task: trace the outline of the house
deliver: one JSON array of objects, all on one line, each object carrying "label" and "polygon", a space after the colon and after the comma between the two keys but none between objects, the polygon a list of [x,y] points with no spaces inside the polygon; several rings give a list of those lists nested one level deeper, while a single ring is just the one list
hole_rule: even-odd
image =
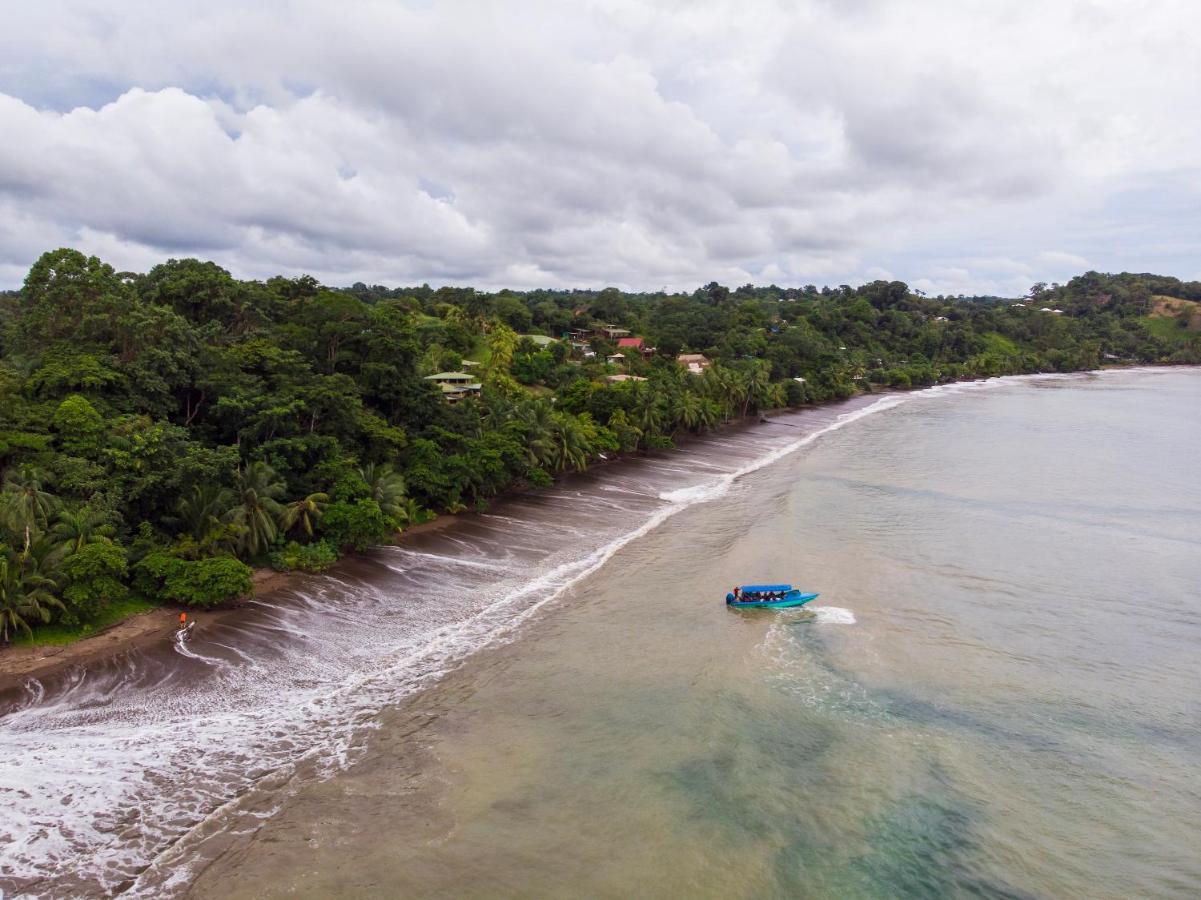
[{"label": "house", "polygon": [[647,346],[643,338],[639,337],[624,337],[618,339],[617,346],[619,350],[635,350],[645,357],[653,355],[655,351],[654,348]]},{"label": "house", "polygon": [[465,372],[442,372],[427,376],[424,380],[430,381],[440,388],[443,398],[447,403],[454,404],[467,397],[479,396],[483,386],[475,380],[475,376]]},{"label": "house", "polygon": [[681,354],[677,356],[677,362],[688,370],[691,374],[700,374],[711,366],[711,362],[702,354]]},{"label": "house", "polygon": [[626,374],[617,374],[606,376],[606,381],[613,383],[618,383],[628,381],[646,381],[647,379],[643,377]]},{"label": "house", "polygon": [[555,342],[557,340],[551,336],[532,334],[526,334],[519,337],[528,339],[541,349],[544,349]]},{"label": "house", "polygon": [[611,340],[617,340],[630,336],[630,330],[608,325],[598,325],[595,330],[597,334]]},{"label": "house", "polygon": [[625,355],[621,353],[614,353],[616,354],[611,354],[606,357],[606,362],[615,365],[624,365],[626,361]]}]

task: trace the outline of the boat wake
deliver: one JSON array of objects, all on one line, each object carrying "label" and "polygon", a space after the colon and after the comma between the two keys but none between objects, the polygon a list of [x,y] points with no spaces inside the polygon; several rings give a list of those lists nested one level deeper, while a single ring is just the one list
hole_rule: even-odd
[{"label": "boat wake", "polygon": [[857,623],[856,618],[851,610],[839,607],[821,606],[810,606],[806,609],[815,614],[815,624],[834,625],[852,625]]}]

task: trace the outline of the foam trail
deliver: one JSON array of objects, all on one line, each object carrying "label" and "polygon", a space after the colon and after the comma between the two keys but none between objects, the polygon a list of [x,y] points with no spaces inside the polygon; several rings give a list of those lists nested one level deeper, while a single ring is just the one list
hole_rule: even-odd
[{"label": "foam trail", "polygon": [[734,471],[706,483],[659,494],[660,499],[673,503],[688,505],[715,499],[723,495],[734,482],[810,445],[822,436],[837,430],[868,415],[893,408],[907,401],[910,395],[889,395],[861,409],[840,415],[835,421],[824,427],[816,430],[789,444],[768,453]]},{"label": "foam trail", "polygon": [[851,610],[839,607],[819,606],[815,607],[807,607],[815,616],[816,624],[845,625],[851,625],[856,624],[856,618]]},{"label": "foam trail", "polygon": [[217,667],[225,667],[230,665],[227,661],[195,652],[189,646],[189,629],[183,629],[176,632],[173,639],[173,645],[176,652],[182,656]]}]

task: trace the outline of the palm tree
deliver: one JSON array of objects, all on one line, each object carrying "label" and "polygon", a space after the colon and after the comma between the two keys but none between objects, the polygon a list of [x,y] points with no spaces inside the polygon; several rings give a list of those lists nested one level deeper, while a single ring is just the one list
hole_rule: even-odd
[{"label": "palm tree", "polygon": [[191,491],[179,500],[176,506],[176,511],[182,524],[197,541],[202,540],[221,524],[221,517],[231,508],[233,501],[232,494],[228,489],[213,483],[194,484]]},{"label": "palm tree", "polygon": [[698,430],[703,421],[704,405],[700,397],[690,391],[686,391],[679,397],[675,410],[677,423],[689,430]]},{"label": "palm tree", "polygon": [[702,428],[711,428],[721,422],[723,411],[720,403],[713,399],[709,398],[703,398],[701,406],[701,414],[700,423]]},{"label": "palm tree", "polygon": [[411,498],[406,498],[401,505],[401,515],[397,520],[402,524],[408,525],[415,524],[421,517],[422,513],[422,509],[419,503],[415,500]]},{"label": "palm tree", "polygon": [[28,553],[32,538],[32,531],[39,526],[47,527],[50,514],[58,504],[58,499],[43,489],[44,483],[43,474],[35,467],[29,464],[24,464],[15,471],[9,470],[5,476],[3,490],[6,495],[8,510],[14,521],[17,530],[24,530],[25,553]]},{"label": "palm tree", "polygon": [[668,418],[666,407],[660,395],[648,392],[643,395],[642,403],[636,411],[636,423],[643,433],[644,440],[661,433]]},{"label": "palm tree", "polygon": [[522,430],[528,463],[541,467],[551,462],[554,456],[554,413],[551,404],[540,398],[523,404],[518,408],[515,418]]},{"label": "palm tree", "polygon": [[577,419],[569,415],[558,414],[554,418],[554,429],[552,439],[553,452],[552,457],[555,471],[561,472],[571,467],[582,471],[587,466],[588,452],[587,439]]},{"label": "palm tree", "polygon": [[311,538],[314,532],[314,525],[322,516],[325,505],[329,499],[328,494],[321,492],[316,492],[305,497],[294,501],[284,507],[279,522],[280,528],[286,533],[298,528]]},{"label": "palm tree", "polygon": [[63,609],[63,603],[52,593],[57,586],[53,580],[37,571],[36,567],[27,565],[22,557],[10,551],[0,556],[0,638],[7,644],[13,632],[19,630],[31,635],[31,621],[50,622],[52,609]]},{"label": "palm tree", "polygon": [[403,476],[396,472],[392,464],[376,464],[372,463],[360,468],[360,474],[368,488],[370,498],[376,501],[385,515],[398,522],[403,514],[403,505],[407,491]]},{"label": "palm tree", "polygon": [[54,540],[69,553],[77,552],[89,543],[110,539],[114,531],[113,526],[107,522],[105,515],[100,510],[84,507],[75,511],[64,509],[59,512],[52,533]]},{"label": "palm tree", "polygon": [[766,364],[758,364],[746,378],[746,394],[743,405],[743,416],[747,414],[749,408],[752,403],[759,409],[771,401],[771,387],[770,370]]},{"label": "palm tree", "polygon": [[242,538],[243,547],[254,557],[266,550],[278,534],[276,525],[282,509],[278,499],[284,494],[284,484],[272,468],[265,462],[255,461],[238,472],[235,496],[236,505],[226,513],[226,520],[245,529]]},{"label": "palm tree", "polygon": [[742,409],[745,416],[745,407],[750,394],[750,387],[748,378],[741,372],[731,371],[727,375],[724,385],[726,402],[731,415],[735,410]]}]

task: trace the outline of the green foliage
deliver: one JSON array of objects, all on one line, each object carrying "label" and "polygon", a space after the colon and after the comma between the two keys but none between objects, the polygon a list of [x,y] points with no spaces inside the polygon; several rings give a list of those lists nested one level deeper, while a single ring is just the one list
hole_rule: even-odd
[{"label": "green foliage", "polygon": [[161,550],[150,553],[134,566],[134,588],[144,597],[185,605],[209,608],[222,605],[251,594],[253,589],[252,574],[250,567],[230,556],[217,556],[196,560],[187,560]]},{"label": "green foliage", "polygon": [[129,592],[125,582],[127,574],[127,556],[122,546],[102,540],[84,545],[63,559],[60,570],[63,578],[62,597],[69,607],[63,621],[70,625],[95,620],[112,604],[123,600]]},{"label": "green foliage", "polygon": [[0,642],[6,643],[19,633],[32,634],[32,625],[51,622],[53,610],[63,610],[63,603],[56,595],[57,584],[33,560],[28,552],[19,553],[11,547],[0,544]]},{"label": "green foliage", "polygon": [[59,645],[68,644],[98,632],[129,617],[155,609],[158,605],[128,594],[124,599],[110,604],[92,620],[82,623],[68,623],[62,618],[48,625],[35,626],[30,632],[18,637],[13,643],[19,645]]},{"label": "green foliage", "polygon": [[324,540],[309,544],[300,544],[291,540],[284,548],[271,554],[271,566],[279,571],[293,571],[318,572],[326,570],[338,560],[338,549]]},{"label": "green foliage", "polygon": [[321,534],[333,545],[339,547],[349,546],[361,551],[385,539],[395,531],[396,527],[388,518],[374,499],[364,498],[353,502],[335,501],[328,506],[320,524]]},{"label": "green foliage", "polygon": [[80,394],[71,394],[60,403],[55,411],[52,424],[59,437],[60,444],[67,453],[89,456],[95,455],[99,448],[100,437],[104,431],[103,419],[90,402]]}]

